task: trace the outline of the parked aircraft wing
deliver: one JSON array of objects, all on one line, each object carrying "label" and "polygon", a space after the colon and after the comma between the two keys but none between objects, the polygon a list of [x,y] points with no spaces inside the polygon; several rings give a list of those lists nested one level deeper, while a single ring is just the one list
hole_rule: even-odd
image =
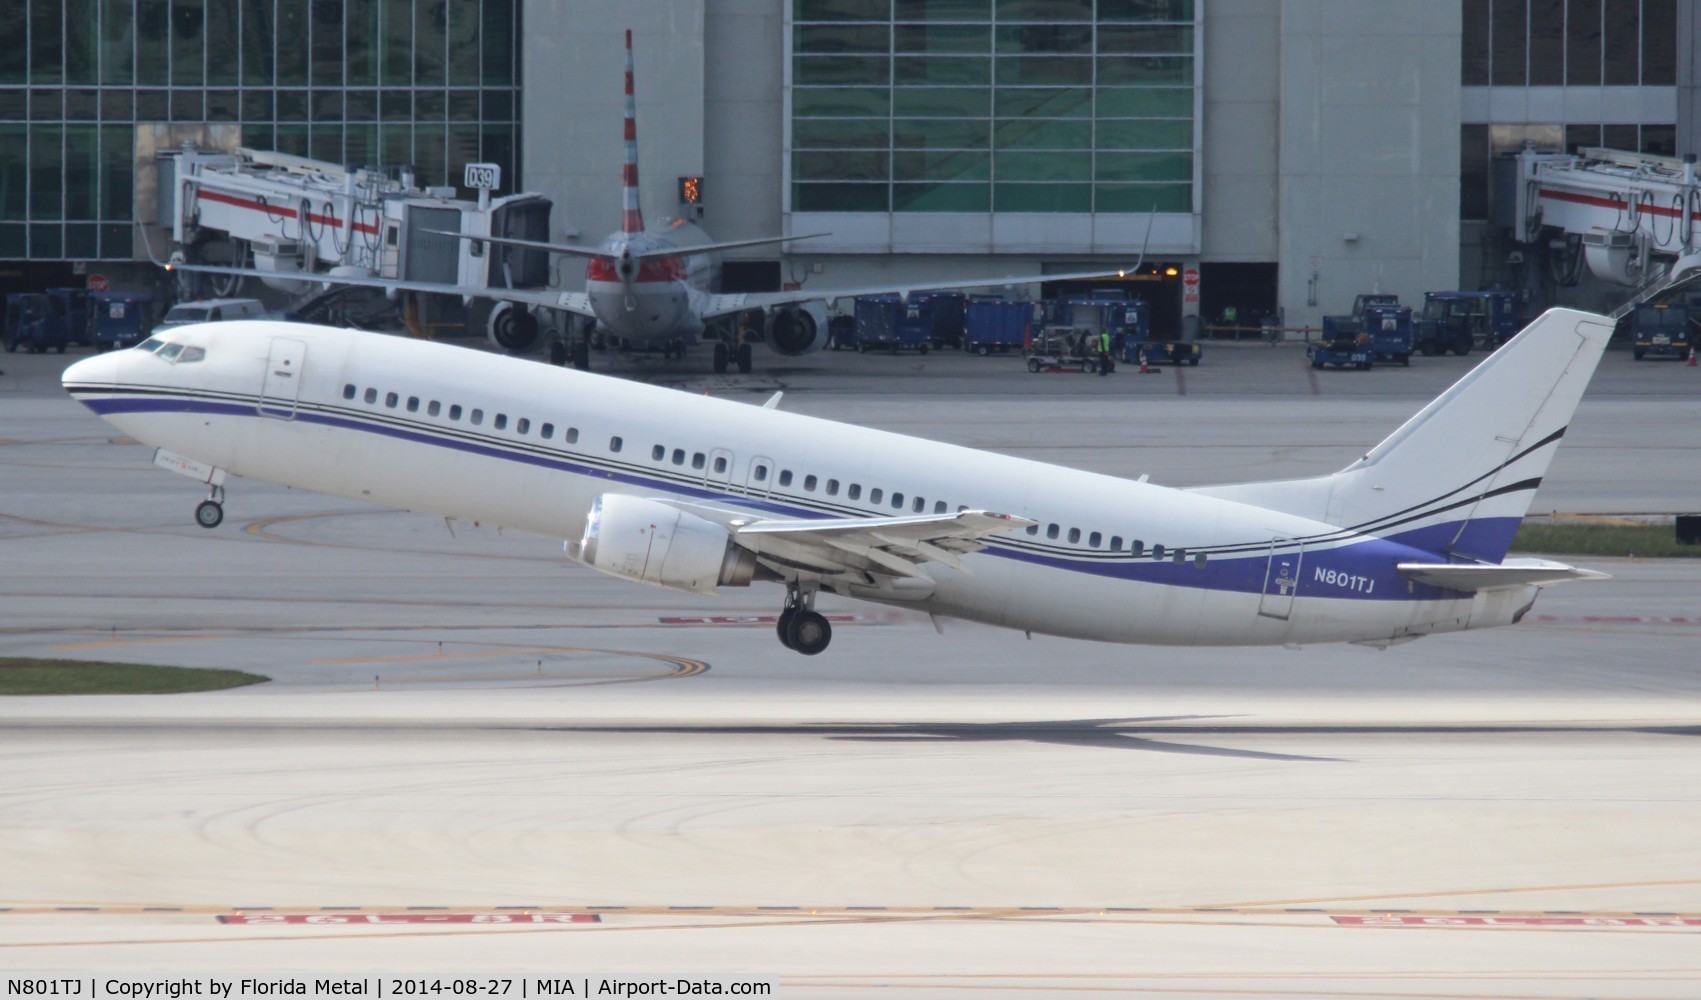
[{"label": "parked aircraft wing", "polygon": [[905,297],[916,292],[1031,284],[1043,282],[1086,280],[1125,276],[1139,265],[1124,268],[1102,268],[1098,270],[1070,273],[1007,276],[982,279],[953,278],[936,281],[899,285],[870,286],[841,289],[819,289],[764,293],[717,294],[708,296],[702,317],[708,319],[753,309],[770,309],[775,307],[813,301],[825,301],[830,305],[840,299],[895,293]]},{"label": "parked aircraft wing", "polygon": [[[662,248],[644,251],[630,251],[627,256],[640,260],[644,259],[688,256],[731,249],[788,242],[829,235],[825,233],[812,233],[793,236],[780,236]],[[612,259],[618,256],[597,248],[426,229],[424,232],[448,237],[522,248],[535,249],[563,255],[597,259]]]},{"label": "parked aircraft wing", "polygon": [[1402,574],[1417,582],[1457,591],[1472,592],[1547,585],[1578,580],[1609,579],[1608,574],[1547,560],[1530,558],[1507,560],[1498,565],[1484,564],[1438,564],[1400,563],[1397,567]]},{"label": "parked aircraft wing", "polygon": [[516,289],[497,287],[477,287],[430,282],[351,275],[337,275],[314,273],[300,275],[252,269],[189,263],[162,264],[167,270],[178,269],[198,273],[236,275],[263,280],[280,278],[324,285],[349,285],[378,288],[388,291],[408,291],[507,301],[594,317],[587,293],[542,289]]}]

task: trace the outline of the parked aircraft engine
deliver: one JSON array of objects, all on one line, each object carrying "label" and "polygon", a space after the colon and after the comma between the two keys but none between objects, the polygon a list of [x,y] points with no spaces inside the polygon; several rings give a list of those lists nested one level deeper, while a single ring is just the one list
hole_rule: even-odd
[{"label": "parked aircraft engine", "polygon": [[516,355],[528,353],[535,345],[540,331],[537,319],[524,306],[502,301],[493,308],[488,318],[487,337],[493,345]]},{"label": "parked aircraft engine", "polygon": [[818,302],[809,302],[778,309],[769,317],[767,343],[775,353],[790,357],[814,352],[825,344],[828,327],[824,306]]},{"label": "parked aircraft engine", "polygon": [[569,554],[586,565],[617,577],[697,593],[714,593],[716,585],[747,586],[756,575],[757,565],[753,552],[733,544],[727,528],[657,501],[620,494],[602,494],[593,502],[583,537],[577,545],[568,544]]}]

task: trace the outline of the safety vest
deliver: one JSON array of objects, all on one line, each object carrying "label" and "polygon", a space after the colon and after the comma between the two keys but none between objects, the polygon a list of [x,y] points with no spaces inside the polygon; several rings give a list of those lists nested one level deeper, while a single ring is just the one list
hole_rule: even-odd
[{"label": "safety vest", "polygon": [[1101,332],[1099,339],[1099,345],[1102,352],[1108,353],[1111,348],[1111,335],[1107,332]]}]

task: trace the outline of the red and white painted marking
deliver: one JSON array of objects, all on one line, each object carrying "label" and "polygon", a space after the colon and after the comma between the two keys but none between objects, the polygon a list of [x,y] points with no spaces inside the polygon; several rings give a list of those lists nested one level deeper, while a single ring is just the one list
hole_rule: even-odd
[{"label": "red and white painted marking", "polygon": [[1333,922],[1345,926],[1394,927],[1570,927],[1604,929],[1643,928],[1701,928],[1701,917],[1628,916],[1512,916],[1474,915],[1439,916],[1431,915],[1386,914],[1382,915],[1330,915]]},{"label": "red and white painted marking", "polygon": [[240,925],[341,925],[345,926],[447,924],[494,925],[572,924],[601,922],[599,915],[583,913],[432,913],[248,913],[224,914],[217,917],[221,923]]}]

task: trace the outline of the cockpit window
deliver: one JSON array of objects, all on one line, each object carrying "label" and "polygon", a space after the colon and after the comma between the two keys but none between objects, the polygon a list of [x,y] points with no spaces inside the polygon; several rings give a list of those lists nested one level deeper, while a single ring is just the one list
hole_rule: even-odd
[{"label": "cockpit window", "polygon": [[137,345],[136,349],[150,353],[157,351],[165,342],[157,338],[150,337]]},{"label": "cockpit window", "polygon": [[169,362],[175,361],[178,356],[184,350],[184,345],[177,343],[168,343],[155,353],[158,357]]},{"label": "cockpit window", "polygon": [[203,347],[195,346],[190,346],[185,348],[181,354],[176,358],[176,363],[181,364],[191,363],[200,361],[204,359],[206,355],[206,351]]}]

